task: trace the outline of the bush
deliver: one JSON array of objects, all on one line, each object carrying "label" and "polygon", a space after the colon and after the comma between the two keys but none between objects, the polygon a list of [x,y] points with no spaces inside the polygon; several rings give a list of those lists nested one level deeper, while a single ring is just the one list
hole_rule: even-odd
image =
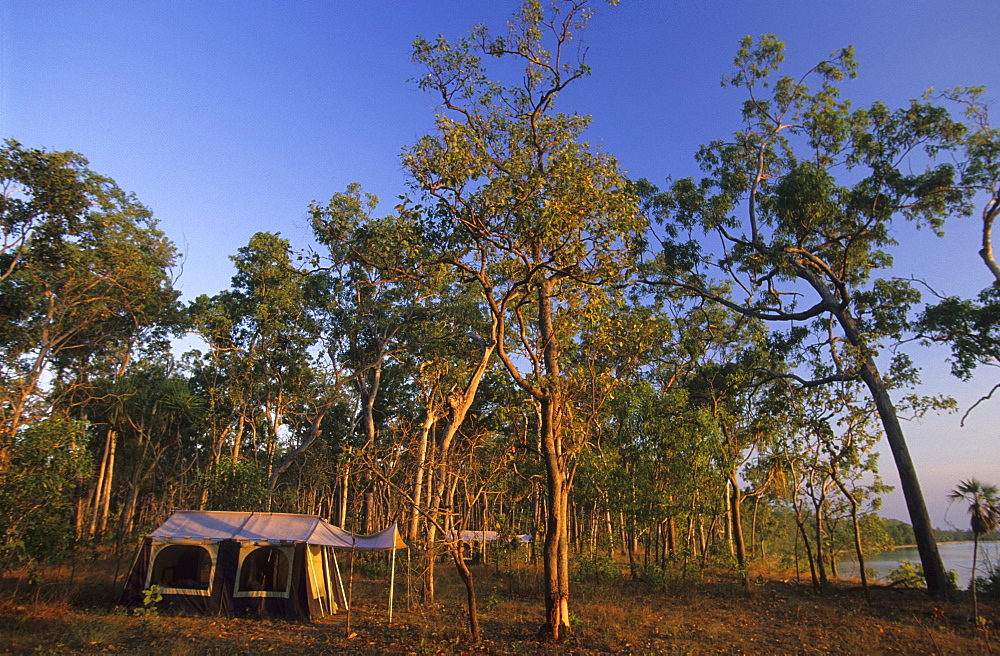
[{"label": "bush", "polygon": [[0,573],[20,563],[40,562],[58,559],[67,553],[75,538],[74,515],[74,495],[78,482],[90,474],[92,463],[86,447],[85,427],[82,423],[56,417],[46,420],[21,432],[11,448],[11,462],[6,471],[0,472]]},{"label": "bush", "polygon": [[[900,584],[905,587],[914,588],[925,588],[925,580],[922,565],[918,563],[912,563],[906,559],[900,560],[900,567],[890,572],[888,576],[889,581],[894,584]],[[957,583],[958,579],[957,573],[953,570],[949,570],[946,574],[947,578],[946,584],[951,592],[958,589]]]},{"label": "bush", "polygon": [[975,584],[977,593],[991,597],[1000,598],[1000,563],[987,563],[985,568],[986,572],[986,576],[980,577],[976,577]]},{"label": "bush", "polygon": [[587,554],[580,554],[574,560],[574,567],[573,565],[574,577],[578,580],[616,580],[622,577],[621,569],[618,564],[613,558]]}]

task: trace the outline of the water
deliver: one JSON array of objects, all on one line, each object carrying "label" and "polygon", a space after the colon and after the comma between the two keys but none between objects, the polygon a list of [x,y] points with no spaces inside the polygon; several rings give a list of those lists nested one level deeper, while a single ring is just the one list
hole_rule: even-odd
[{"label": "water", "polygon": [[[954,570],[958,576],[958,587],[963,590],[967,589],[971,577],[974,542],[939,543],[938,547],[946,570]],[[900,561],[907,560],[915,564],[920,564],[920,558],[916,547],[904,547],[872,556],[866,557],[866,567],[875,572],[876,579],[885,582],[889,573],[899,567]],[[1000,564],[1000,542],[980,542],[977,576],[984,576],[988,567]],[[843,578],[860,578],[857,562],[852,559],[841,561],[838,565],[838,574]]]}]

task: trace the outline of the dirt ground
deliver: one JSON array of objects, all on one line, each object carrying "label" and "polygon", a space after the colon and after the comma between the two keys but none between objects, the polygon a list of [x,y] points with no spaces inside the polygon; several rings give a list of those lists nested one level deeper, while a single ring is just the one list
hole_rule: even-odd
[{"label": "dirt ground", "polygon": [[1000,603],[980,600],[985,623],[978,628],[971,620],[971,600],[965,592],[946,604],[931,599],[919,591],[876,587],[869,603],[855,582],[838,583],[819,595],[808,584],[759,578],[745,591],[727,575],[672,581],[662,590],[641,581],[580,581],[572,590],[571,613],[574,623],[571,634],[558,644],[539,642],[535,637],[542,618],[541,573],[526,566],[506,573],[488,565],[475,568],[483,637],[477,645],[467,641],[464,590],[451,568],[442,566],[436,606],[422,607],[407,596],[405,576],[398,582],[393,623],[387,621],[387,578],[356,578],[349,631],[345,611],[315,622],[215,617],[175,617],[152,613],[136,617],[112,606],[117,592],[113,566],[106,561],[95,561],[47,571],[29,580],[27,572],[14,573],[0,582],[0,654],[13,654],[337,654],[990,654],[999,649]]}]

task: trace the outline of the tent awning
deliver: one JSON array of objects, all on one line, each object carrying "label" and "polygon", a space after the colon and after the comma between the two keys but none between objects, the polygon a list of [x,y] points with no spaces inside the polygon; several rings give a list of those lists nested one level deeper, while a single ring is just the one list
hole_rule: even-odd
[{"label": "tent awning", "polygon": [[[457,533],[449,531],[446,537],[451,540],[457,539],[464,542],[492,542],[502,540],[498,531],[484,531],[464,530]],[[528,534],[521,535],[507,536],[504,539],[509,542],[531,543],[532,535]]]},{"label": "tent awning", "polygon": [[211,511],[177,511],[149,536],[155,540],[186,539],[219,541],[229,539],[244,541],[281,541],[298,542],[344,549],[377,550],[407,548],[394,524],[372,535],[358,535],[335,526],[315,515]]}]

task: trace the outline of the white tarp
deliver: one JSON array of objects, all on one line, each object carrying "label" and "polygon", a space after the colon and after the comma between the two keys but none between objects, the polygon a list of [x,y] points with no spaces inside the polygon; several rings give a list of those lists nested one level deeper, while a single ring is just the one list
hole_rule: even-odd
[{"label": "white tarp", "polygon": [[[464,530],[458,533],[458,540],[465,542],[493,542],[501,539],[500,533],[493,531],[482,531]],[[505,539],[510,542],[530,543],[532,539],[532,534],[526,534],[505,537]],[[447,535],[449,540],[454,539],[455,533],[449,531]]]},{"label": "white tarp", "polygon": [[351,533],[327,522],[318,516],[278,513],[227,512],[222,511],[177,511],[149,536],[155,540],[172,540],[183,539],[219,541],[229,539],[244,541],[277,541],[298,542],[344,549],[377,550],[407,548],[394,524],[377,533],[365,536]]}]

